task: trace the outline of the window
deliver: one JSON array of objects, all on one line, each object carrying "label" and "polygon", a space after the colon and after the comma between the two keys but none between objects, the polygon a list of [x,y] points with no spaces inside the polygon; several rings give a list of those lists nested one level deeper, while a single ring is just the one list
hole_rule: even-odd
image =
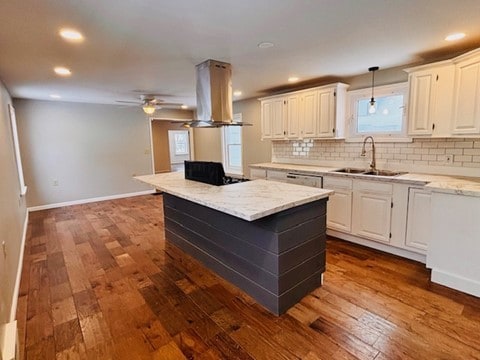
[{"label": "window", "polygon": [[361,138],[370,135],[377,135],[381,138],[393,138],[406,137],[406,117],[407,83],[375,87],[374,94],[376,102],[376,112],[372,114],[368,112],[371,95],[371,88],[352,91],[348,92],[350,116],[349,129],[350,138]]},{"label": "window", "polygon": [[9,104],[9,112],[11,123],[13,143],[16,162],[18,174],[20,189],[20,195],[22,196],[26,194],[27,188],[24,181],[23,169],[22,164],[18,139],[17,125],[16,120],[15,110],[11,104]]},{"label": "window", "polygon": [[[226,173],[241,175],[243,175],[242,156],[242,126],[224,126],[222,129],[223,162]],[[234,114],[234,122],[241,122],[242,120],[241,114]]]},{"label": "window", "polygon": [[179,131],[174,133],[175,154],[176,155],[185,155],[189,154],[188,147],[188,131],[181,132]]}]

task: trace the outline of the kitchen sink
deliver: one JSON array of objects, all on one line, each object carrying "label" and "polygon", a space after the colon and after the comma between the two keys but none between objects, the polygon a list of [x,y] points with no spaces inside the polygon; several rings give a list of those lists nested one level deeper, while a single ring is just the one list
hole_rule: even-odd
[{"label": "kitchen sink", "polygon": [[354,168],[343,168],[341,169],[333,171],[337,173],[356,174],[361,175],[380,176],[384,176],[391,177],[401,175],[407,173],[405,172],[394,171],[386,170],[373,170]]},{"label": "kitchen sink", "polygon": [[396,176],[400,175],[405,174],[405,172],[401,172],[386,170],[373,170],[363,173],[365,175],[384,176]]},{"label": "kitchen sink", "polygon": [[342,169],[336,170],[333,172],[343,173],[360,174],[364,174],[368,172],[370,170],[355,168],[344,168]]}]

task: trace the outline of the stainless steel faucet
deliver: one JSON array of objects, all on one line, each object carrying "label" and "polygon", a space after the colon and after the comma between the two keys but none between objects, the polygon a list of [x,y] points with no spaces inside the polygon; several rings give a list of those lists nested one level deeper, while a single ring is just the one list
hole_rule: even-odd
[{"label": "stainless steel faucet", "polygon": [[366,143],[368,139],[370,139],[372,144],[372,160],[370,166],[370,168],[374,171],[376,171],[376,164],[375,149],[375,145],[374,140],[372,136],[368,136],[364,139],[361,154],[362,157],[366,156]]}]

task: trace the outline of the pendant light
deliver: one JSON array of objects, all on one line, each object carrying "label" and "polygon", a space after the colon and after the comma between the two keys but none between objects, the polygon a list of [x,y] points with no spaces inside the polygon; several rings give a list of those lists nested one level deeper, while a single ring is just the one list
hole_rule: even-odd
[{"label": "pendant light", "polygon": [[369,103],[369,107],[368,112],[370,114],[374,114],[376,111],[376,102],[374,96],[374,77],[375,71],[379,70],[379,66],[369,67],[367,71],[372,72],[372,94],[371,99]]}]

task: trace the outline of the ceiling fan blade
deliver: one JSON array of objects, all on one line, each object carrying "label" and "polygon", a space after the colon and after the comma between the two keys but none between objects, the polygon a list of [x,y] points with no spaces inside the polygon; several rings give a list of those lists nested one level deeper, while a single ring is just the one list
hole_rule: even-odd
[{"label": "ceiling fan blade", "polygon": [[142,103],[137,101],[130,101],[120,100],[116,100],[117,103],[129,104],[142,105]]}]

